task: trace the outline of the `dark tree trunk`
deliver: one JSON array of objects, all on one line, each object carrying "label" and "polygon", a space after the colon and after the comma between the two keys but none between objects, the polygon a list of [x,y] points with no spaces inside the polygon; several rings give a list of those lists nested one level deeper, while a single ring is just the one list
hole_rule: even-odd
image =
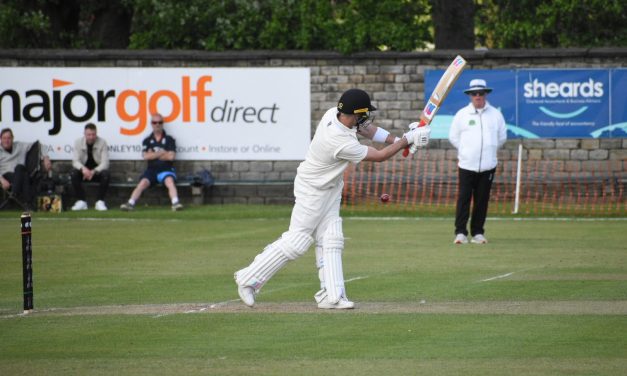
[{"label": "dark tree trunk", "polygon": [[435,49],[474,49],[474,18],[475,8],[473,0],[429,0],[432,7],[432,16],[435,32]]},{"label": "dark tree trunk", "polygon": [[62,1],[48,0],[23,0],[20,4],[20,8],[23,12],[39,10],[49,19],[49,29],[44,38],[31,43],[34,47],[52,48],[115,48],[124,49],[128,47],[131,27],[132,13],[128,7],[123,5],[122,0],[66,0]]},{"label": "dark tree trunk", "polygon": [[132,17],[131,13],[125,8],[120,5],[118,1],[109,1],[102,3],[107,5],[94,12],[91,25],[89,27],[87,39],[98,48],[117,49],[127,49],[129,41]]}]

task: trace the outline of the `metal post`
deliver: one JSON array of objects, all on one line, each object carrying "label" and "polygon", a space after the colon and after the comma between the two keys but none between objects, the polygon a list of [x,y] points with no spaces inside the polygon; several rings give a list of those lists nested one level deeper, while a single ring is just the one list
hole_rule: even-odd
[{"label": "metal post", "polygon": [[23,285],[24,313],[26,314],[32,312],[33,308],[33,300],[34,296],[33,291],[33,281],[32,258],[32,225],[31,213],[26,212],[21,215],[22,252],[23,270]]},{"label": "metal post", "polygon": [[520,187],[521,181],[521,174],[522,154],[523,148],[522,143],[519,144],[518,153],[517,166],[516,181],[515,196],[515,200],[513,214],[518,214],[519,208]]}]

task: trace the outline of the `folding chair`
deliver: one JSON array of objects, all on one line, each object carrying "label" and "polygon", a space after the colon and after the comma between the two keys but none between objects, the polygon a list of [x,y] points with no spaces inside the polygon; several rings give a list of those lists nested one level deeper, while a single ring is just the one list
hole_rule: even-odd
[{"label": "folding chair", "polygon": [[[28,177],[30,180],[30,186],[32,191],[37,187],[39,182],[43,176],[43,172],[41,166],[41,150],[39,141],[34,141],[26,155],[24,163],[28,173]],[[3,191],[4,199],[0,205],[0,210],[4,208],[10,201],[14,202],[24,210],[28,209],[31,203],[24,203],[12,194],[11,188],[7,191]],[[32,195],[35,192],[31,192]]]}]

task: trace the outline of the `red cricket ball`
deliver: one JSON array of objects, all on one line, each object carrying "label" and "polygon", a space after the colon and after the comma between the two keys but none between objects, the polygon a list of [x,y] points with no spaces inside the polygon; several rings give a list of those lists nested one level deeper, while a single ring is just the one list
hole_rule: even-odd
[{"label": "red cricket ball", "polygon": [[385,193],[383,193],[380,197],[381,202],[385,203],[389,201],[391,198],[391,196],[389,194]]}]

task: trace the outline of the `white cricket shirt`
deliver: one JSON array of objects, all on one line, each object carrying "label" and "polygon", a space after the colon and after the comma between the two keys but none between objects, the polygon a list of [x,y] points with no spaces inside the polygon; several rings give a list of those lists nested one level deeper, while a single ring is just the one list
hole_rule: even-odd
[{"label": "white cricket shirt", "polygon": [[335,187],[343,181],[343,173],[349,163],[358,163],[366,157],[368,151],[368,147],[359,143],[356,133],[356,129],[351,129],[343,125],[337,118],[338,110],[334,107],[327,111],[318,125],[305,159],[299,166],[297,170],[297,177],[302,181],[315,188],[322,189],[329,189]]}]

